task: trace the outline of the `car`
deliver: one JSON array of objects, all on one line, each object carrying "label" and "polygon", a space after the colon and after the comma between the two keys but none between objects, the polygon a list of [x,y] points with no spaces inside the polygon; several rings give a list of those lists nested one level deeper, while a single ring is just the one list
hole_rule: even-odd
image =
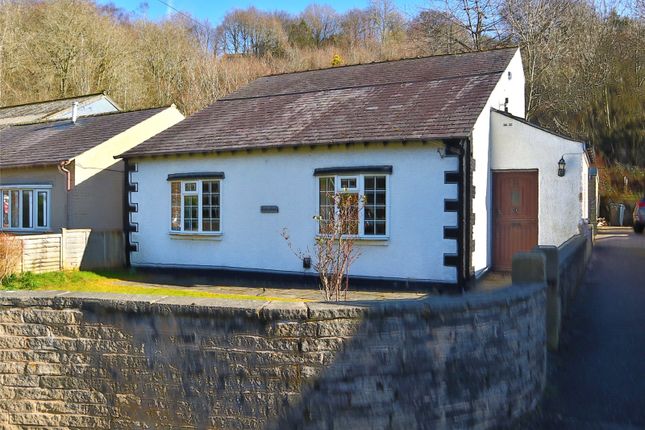
[{"label": "car", "polygon": [[636,233],[642,234],[645,229],[645,197],[635,204],[633,216],[633,228]]}]

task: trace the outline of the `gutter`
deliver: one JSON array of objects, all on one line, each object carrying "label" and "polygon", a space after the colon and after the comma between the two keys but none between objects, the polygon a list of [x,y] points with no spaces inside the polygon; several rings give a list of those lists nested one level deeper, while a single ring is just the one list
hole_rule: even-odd
[{"label": "gutter", "polygon": [[458,136],[435,136],[401,137],[377,138],[368,140],[360,139],[349,139],[325,142],[288,144],[257,145],[241,146],[225,146],[207,149],[191,150],[175,150],[137,153],[134,148],[123,153],[113,156],[114,159],[152,158],[156,157],[183,156],[187,155],[191,156],[254,151],[283,150],[291,149],[333,147],[346,145],[402,143],[403,144],[418,142],[423,144],[436,143],[448,140],[459,139],[463,137],[463,134]]}]

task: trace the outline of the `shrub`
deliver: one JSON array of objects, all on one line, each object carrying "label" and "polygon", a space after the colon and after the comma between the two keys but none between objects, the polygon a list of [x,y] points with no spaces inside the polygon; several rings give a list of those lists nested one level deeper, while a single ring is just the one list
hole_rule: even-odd
[{"label": "shrub", "polygon": [[[319,227],[319,233],[315,238],[315,258],[313,266],[319,274],[321,290],[326,300],[334,300],[339,301],[342,297],[346,299],[349,288],[349,268],[361,254],[353,247],[358,234],[359,213],[364,209],[364,199],[352,194],[340,193],[333,193],[329,197],[333,203],[332,213],[328,213],[326,218],[320,215],[313,217]],[[282,232],[282,236],[287,242],[290,249],[301,259],[308,258],[308,254],[294,248],[291,242],[286,227]]]},{"label": "shrub", "polygon": [[14,236],[9,234],[0,232],[0,283],[4,283],[5,278],[17,272],[22,255],[22,241]]}]

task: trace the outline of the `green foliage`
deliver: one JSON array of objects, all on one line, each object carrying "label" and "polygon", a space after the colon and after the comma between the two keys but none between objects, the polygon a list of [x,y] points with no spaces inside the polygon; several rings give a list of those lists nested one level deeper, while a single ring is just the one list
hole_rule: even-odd
[{"label": "green foliage", "polygon": [[[600,195],[608,201],[617,202],[634,202],[642,199],[645,195],[645,168],[634,166],[624,165],[616,162],[615,164],[599,169],[600,177]],[[625,178],[627,178],[627,184],[625,184]]]},{"label": "green foliage", "polygon": [[19,274],[12,274],[6,277],[2,281],[2,288],[6,290],[32,290],[38,288],[38,283],[36,275],[30,272],[26,272]]},{"label": "green foliage", "polygon": [[38,274],[34,274],[30,272],[10,275],[3,280],[1,290],[52,290],[105,293],[157,295],[167,296],[226,299],[241,300],[260,300],[294,302],[304,300],[290,298],[237,294],[232,294],[193,290],[189,288],[166,287],[155,285],[146,284],[146,280],[144,275],[120,271],[93,272],[81,271],[60,271]]}]

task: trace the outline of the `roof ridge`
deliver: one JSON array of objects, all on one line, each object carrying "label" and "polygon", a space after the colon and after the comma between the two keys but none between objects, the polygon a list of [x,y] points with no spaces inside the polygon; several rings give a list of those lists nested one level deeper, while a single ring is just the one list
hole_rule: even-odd
[{"label": "roof ridge", "polygon": [[[79,116],[78,119],[92,118],[113,115],[125,114],[159,109],[166,109],[175,105],[173,104],[168,105],[150,108],[144,108],[125,111],[104,112],[90,115]],[[69,118],[62,118],[60,119],[49,120],[41,121],[35,121],[26,123],[12,124],[7,125],[6,129],[7,128],[26,126],[41,124],[48,124],[60,122],[68,122],[72,120]]]},{"label": "roof ridge", "polygon": [[335,69],[340,69],[359,66],[365,66],[390,63],[402,61],[408,61],[451,56],[453,57],[470,54],[482,54],[492,52],[505,50],[518,49],[518,46],[508,46],[506,47],[500,47],[479,51],[471,51],[456,53],[435,54],[431,55],[411,57],[404,57],[396,59],[381,60],[364,63],[347,64],[343,65],[323,67],[297,71],[274,73],[267,75],[261,76],[258,78],[265,78],[296,74]]},{"label": "roof ridge", "polygon": [[285,93],[279,93],[255,96],[239,97],[224,97],[216,101],[228,101],[245,100],[294,95],[335,91],[350,89],[354,89],[386,86],[391,85],[415,83],[432,82],[444,81],[453,79],[468,78],[479,76],[484,76],[502,73],[505,69],[486,72],[487,73],[475,73],[458,76],[451,76],[438,78],[420,79],[416,80],[400,81],[377,83],[328,88],[311,90],[297,91]]},{"label": "roof ridge", "polygon": [[0,109],[4,109],[20,107],[31,105],[47,103],[52,102],[70,100],[74,99],[87,98],[102,95],[108,96],[106,91],[104,89],[103,91],[95,93],[86,94],[82,95],[72,96],[61,98],[51,99],[39,101],[23,103],[14,105],[2,106],[1,105]]}]

